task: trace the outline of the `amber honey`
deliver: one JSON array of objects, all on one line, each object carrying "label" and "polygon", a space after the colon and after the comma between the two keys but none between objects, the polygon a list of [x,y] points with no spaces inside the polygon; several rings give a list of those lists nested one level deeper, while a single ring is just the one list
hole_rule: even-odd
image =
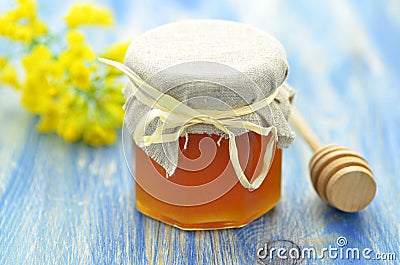
[{"label": "amber honey", "polygon": [[[237,178],[229,158],[229,148],[228,139],[220,139],[218,135],[196,134],[189,134],[188,141],[185,146],[186,137],[181,137],[179,141],[180,150],[178,167],[173,175],[167,177],[164,169],[153,160],[146,155],[142,149],[136,147],[136,206],[139,211],[153,218],[183,229],[214,229],[236,227],[241,227],[264,214],[276,205],[280,199],[281,181],[281,166],[282,154],[281,149],[276,149],[267,177],[258,189],[251,191],[243,187]],[[250,181],[261,169],[262,157],[265,151],[265,145],[270,138],[250,132],[236,138],[241,166]],[[212,143],[213,149],[201,142],[207,138]]]}]

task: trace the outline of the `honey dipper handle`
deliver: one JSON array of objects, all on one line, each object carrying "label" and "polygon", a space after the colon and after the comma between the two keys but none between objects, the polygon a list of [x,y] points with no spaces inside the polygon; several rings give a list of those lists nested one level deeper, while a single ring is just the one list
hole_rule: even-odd
[{"label": "honey dipper handle", "polygon": [[300,113],[295,107],[293,107],[291,117],[291,122],[292,124],[295,128],[298,133],[299,133],[312,149],[314,152],[321,147],[322,147],[322,145],[319,139],[309,127]]}]

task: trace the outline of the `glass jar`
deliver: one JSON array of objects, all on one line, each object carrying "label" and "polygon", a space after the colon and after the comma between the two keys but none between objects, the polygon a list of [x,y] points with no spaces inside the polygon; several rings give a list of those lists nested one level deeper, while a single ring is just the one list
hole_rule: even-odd
[{"label": "glass jar", "polygon": [[[180,228],[189,230],[230,228],[244,226],[267,212],[277,204],[280,198],[281,182],[281,169],[282,151],[275,147],[275,153],[267,176],[259,188],[251,191],[242,186],[237,177],[230,161],[228,139],[221,139],[218,135],[198,134],[189,134],[187,140],[184,136],[179,139],[180,150],[178,167],[173,175],[167,177],[164,169],[152,159],[147,156],[143,150],[135,146],[136,154],[136,206],[139,211],[148,216]],[[266,143],[270,140],[270,136],[260,136],[252,131],[236,137],[240,163],[249,181],[261,170]]]},{"label": "glass jar", "polygon": [[281,162],[281,148],[288,147],[295,137],[287,122],[290,112],[290,106],[294,93],[285,82],[288,72],[286,53],[282,45],[273,37],[257,29],[235,22],[216,20],[191,20],[167,24],[151,30],[136,38],[126,52],[124,64],[107,60],[102,61],[117,68],[126,74],[130,81],[123,91],[127,100],[124,105],[125,115],[125,126],[137,145],[135,149],[136,206],[139,211],[153,218],[183,229],[213,229],[243,226],[267,212],[277,204],[280,198]]}]

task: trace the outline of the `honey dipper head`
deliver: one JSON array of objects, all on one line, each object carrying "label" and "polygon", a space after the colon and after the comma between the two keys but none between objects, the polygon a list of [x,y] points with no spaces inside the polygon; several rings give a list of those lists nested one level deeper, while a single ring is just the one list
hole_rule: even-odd
[{"label": "honey dipper head", "polygon": [[309,165],[311,178],[314,188],[322,199],[330,205],[344,212],[356,212],[366,207],[371,202],[375,195],[376,191],[376,184],[374,180],[372,172],[367,162],[358,154],[346,148],[334,145],[329,145],[318,149],[311,159]]}]

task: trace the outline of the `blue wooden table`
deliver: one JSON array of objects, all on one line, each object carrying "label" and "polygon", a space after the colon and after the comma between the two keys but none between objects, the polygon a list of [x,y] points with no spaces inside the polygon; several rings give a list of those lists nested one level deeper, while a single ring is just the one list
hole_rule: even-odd
[{"label": "blue wooden table", "polygon": [[[299,91],[295,103],[324,142],[334,142],[352,148],[365,156],[374,171],[378,188],[374,201],[363,211],[353,214],[345,214],[327,206],[316,195],[309,180],[307,164],[312,152],[299,137],[289,149],[284,150],[282,200],[274,209],[244,228],[214,231],[185,232],[146,217],[136,210],[134,184],[124,160],[121,140],[111,147],[91,148],[82,143],[68,144],[54,135],[41,135],[34,130],[36,118],[25,112],[19,104],[18,92],[0,86],[0,264],[264,264],[257,260],[257,253],[266,243],[287,248],[313,248],[320,254],[324,248],[336,248],[342,251],[353,249],[369,252],[369,256],[397,260],[387,261],[334,257],[325,253],[324,258],[306,259],[301,262],[308,264],[400,264],[400,213],[399,209],[400,131],[400,55],[400,5],[398,1],[364,1],[359,3],[344,1],[228,1],[144,1],[111,1],[101,1],[117,13],[118,29],[101,38],[94,32],[91,42],[109,44],[114,38],[124,39],[131,38],[154,26],[184,18],[221,18],[249,23],[275,35],[286,47],[290,66],[289,83]],[[57,2],[45,0],[39,1],[40,11],[49,22],[58,20],[71,1]],[[279,264],[296,264],[289,259]]]}]

